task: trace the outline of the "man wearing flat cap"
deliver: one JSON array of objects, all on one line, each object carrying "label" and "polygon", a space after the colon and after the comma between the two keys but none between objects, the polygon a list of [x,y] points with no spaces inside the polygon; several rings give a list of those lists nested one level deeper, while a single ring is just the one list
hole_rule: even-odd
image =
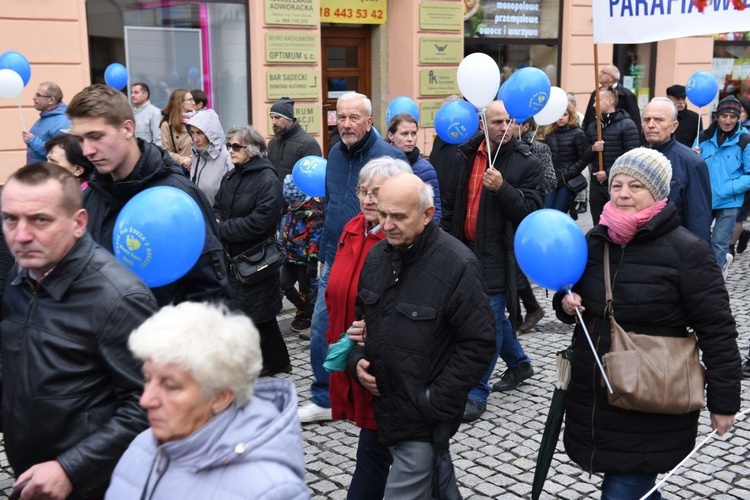
[{"label": "man wearing flat cap", "polygon": [[294,115],[294,101],[287,97],[283,97],[271,106],[270,115],[274,136],[268,143],[268,158],[276,168],[279,179],[283,182],[287,174],[291,174],[294,166],[298,160],[306,156],[322,156],[322,151],[318,142],[301,127]]},{"label": "man wearing flat cap", "polygon": [[687,108],[686,93],[686,89],[684,85],[675,84],[666,89],[667,96],[676,106],[678,113],[678,127],[674,133],[675,139],[680,143],[688,147],[692,148],[699,132],[703,130],[702,120],[699,114]]}]

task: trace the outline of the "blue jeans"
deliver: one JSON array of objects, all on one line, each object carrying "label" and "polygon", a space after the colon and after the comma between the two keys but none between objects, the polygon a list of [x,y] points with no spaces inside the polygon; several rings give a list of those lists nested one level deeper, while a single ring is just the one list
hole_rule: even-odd
[{"label": "blue jeans", "polygon": [[530,363],[530,359],[525,353],[513,331],[511,324],[506,315],[507,298],[505,294],[493,294],[489,296],[496,322],[496,335],[497,347],[490,365],[478,385],[469,392],[468,399],[482,404],[486,403],[490,391],[489,380],[494,370],[499,355],[509,368],[514,368],[523,363]]},{"label": "blue jeans", "polygon": [[550,208],[566,213],[568,212],[569,202],[571,191],[564,185],[545,195],[545,208]]},{"label": "blue jeans", "polygon": [[329,391],[329,375],[322,366],[327,355],[328,347],[325,335],[328,328],[328,313],[325,302],[325,292],[332,264],[326,262],[323,267],[318,280],[318,293],[311,322],[310,333],[310,360],[314,378],[311,388],[311,399],[313,403],[321,407],[327,408],[331,407]]},{"label": "blue jeans", "polygon": [[356,465],[347,494],[347,500],[382,500],[392,460],[389,448],[380,442],[378,431],[361,428],[357,450]]},{"label": "blue jeans", "polygon": [[[638,499],[641,497],[653,487],[656,481],[656,475],[631,475],[605,474],[601,489],[602,494],[601,500],[627,500]],[[648,500],[661,500],[661,495],[657,490],[648,497]]]},{"label": "blue jeans", "polygon": [[714,225],[711,234],[710,241],[712,249],[715,255],[718,266],[722,269],[726,262],[726,256],[733,233],[735,224],[740,208],[728,208],[713,210]]}]

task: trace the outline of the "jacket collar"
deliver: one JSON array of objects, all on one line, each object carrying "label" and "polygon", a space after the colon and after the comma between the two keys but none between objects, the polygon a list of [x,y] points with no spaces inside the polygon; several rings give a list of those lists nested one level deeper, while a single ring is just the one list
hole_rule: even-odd
[{"label": "jacket collar", "polygon": [[394,256],[398,256],[406,264],[412,263],[422,256],[426,250],[439,235],[438,231],[440,231],[434,223],[431,220],[425,227],[423,231],[412,245],[406,249],[402,249],[395,247],[389,243],[387,247],[387,251],[392,252]]},{"label": "jacket collar", "polygon": [[[67,291],[75,280],[80,274],[91,258],[95,243],[87,231],[75,244],[65,257],[40,281],[39,287],[45,289],[55,301],[59,301]],[[16,276],[11,283],[12,286],[17,286],[27,280],[33,282],[26,269],[18,267]]]},{"label": "jacket collar", "polygon": [[295,117],[292,125],[288,128],[281,132],[277,138],[281,141],[286,140],[297,132],[297,131],[301,126]]},{"label": "jacket collar", "polygon": [[662,144],[658,145],[649,145],[650,148],[655,150],[661,152],[668,150],[676,141],[674,134],[672,134],[669,139],[669,140]]}]

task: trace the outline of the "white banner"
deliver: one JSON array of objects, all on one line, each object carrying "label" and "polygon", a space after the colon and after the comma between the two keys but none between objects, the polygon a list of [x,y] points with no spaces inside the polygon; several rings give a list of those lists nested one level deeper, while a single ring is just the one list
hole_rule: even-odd
[{"label": "white banner", "polygon": [[593,27],[594,43],[644,43],[667,39],[727,32],[743,32],[750,31],[750,0],[744,0],[748,8],[742,11],[735,10],[731,0],[709,0],[703,13],[700,13],[691,0],[593,0]]}]

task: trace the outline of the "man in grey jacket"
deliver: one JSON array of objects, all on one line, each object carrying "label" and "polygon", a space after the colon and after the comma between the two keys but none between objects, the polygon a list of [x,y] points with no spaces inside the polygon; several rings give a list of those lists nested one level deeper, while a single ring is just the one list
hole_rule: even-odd
[{"label": "man in grey jacket", "polygon": [[10,177],[2,192],[2,231],[17,263],[10,271],[3,301],[2,344],[3,421],[6,453],[11,466],[17,475],[16,488],[26,483],[23,498],[72,499],[99,497],[103,495],[117,461],[135,436],[149,425],[138,403],[143,386],[140,365],[128,351],[127,342],[130,332],[157,310],[156,301],[144,283],[108,252],[96,244],[86,231],[87,213],[83,208],[79,181],[65,169],[50,163],[34,163],[21,168]]},{"label": "man in grey jacket", "polygon": [[161,136],[160,125],[162,117],[161,110],[157,107],[150,103],[150,90],[147,84],[142,82],[138,82],[132,85],[131,100],[134,106],[135,122],[136,125],[135,132],[136,137],[155,144],[161,147]]}]

